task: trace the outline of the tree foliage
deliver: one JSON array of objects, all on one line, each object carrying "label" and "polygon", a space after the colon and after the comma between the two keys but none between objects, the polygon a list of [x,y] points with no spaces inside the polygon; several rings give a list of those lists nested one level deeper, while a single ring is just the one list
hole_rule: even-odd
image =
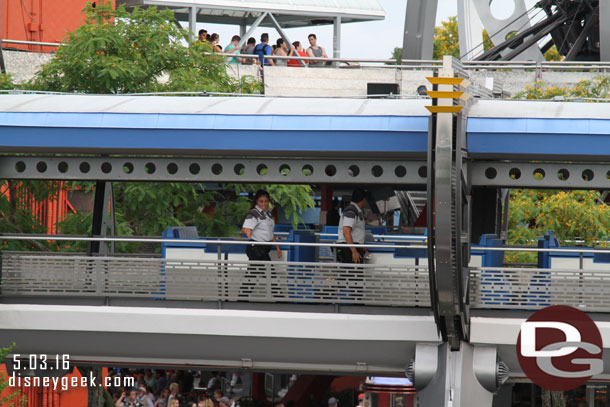
[{"label": "tree foliage", "polygon": [[96,93],[125,93],[175,91],[201,91],[238,92],[245,87],[251,90],[250,84],[253,78],[245,78],[241,83],[227,74],[224,57],[215,54],[209,44],[196,41],[189,43],[189,32],[173,23],[174,15],[170,10],[159,10],[153,7],[143,9],[137,7],[128,13],[122,5],[114,9],[111,2],[88,3],[84,9],[85,23],[68,34],[66,41],[58,48],[56,56],[25,86],[38,90]]},{"label": "tree foliage", "polygon": [[15,85],[10,74],[0,74],[0,90],[10,90],[15,88]]},{"label": "tree foliage", "polygon": [[[179,183],[116,183],[113,187],[115,198],[116,234],[122,236],[158,236],[170,226],[196,226],[201,236],[239,236],[240,227],[251,206],[250,194],[261,188],[268,191],[272,199],[272,204],[283,209],[295,228],[301,220],[300,214],[314,205],[311,186],[302,185],[286,185],[230,184],[224,185],[218,190],[206,190],[203,184]],[[63,233],[86,235],[91,232],[92,214],[84,212],[69,215],[60,225],[60,229]],[[66,242],[61,245],[62,250],[81,251],[86,249],[86,242]],[[119,252],[132,252],[137,250],[138,246],[132,243],[121,243],[116,245]]]},{"label": "tree foliage", "polygon": [[446,21],[442,21],[440,26],[435,27],[433,47],[433,59],[438,60],[442,59],[446,55],[451,55],[458,59],[460,58],[458,27],[457,16],[452,16]]},{"label": "tree foliage", "polygon": [[571,98],[577,99],[578,98],[586,99],[597,98],[610,98],[610,76],[599,76],[591,80],[582,80],[570,87],[566,86],[561,87],[557,86],[544,86],[543,82],[537,81],[532,85],[527,85],[524,91],[520,92],[515,95],[515,99],[551,99],[556,97]]},{"label": "tree foliage", "polygon": [[[7,407],[25,406],[27,401],[26,397],[19,394],[19,392],[13,392],[6,396],[0,398],[0,406]],[[13,343],[7,347],[0,347],[0,361],[4,361],[6,358],[12,351],[16,347],[15,343]],[[9,387],[8,378],[3,372],[0,376],[0,395],[3,391]]]},{"label": "tree foliage", "polygon": [[[507,244],[535,244],[536,239],[551,230],[560,241],[573,243],[577,240],[588,246],[594,246],[610,237],[610,210],[605,201],[605,196],[599,191],[566,191],[517,189],[511,191]],[[571,87],[544,86],[541,82],[536,82],[514,97],[516,98],[539,99],[550,99],[555,97],[574,98],[569,100],[577,100],[577,98],[608,98],[610,94],[610,77],[601,76],[591,80],[583,80]],[[508,256],[509,261],[528,262],[535,261],[535,255],[514,253]]]}]

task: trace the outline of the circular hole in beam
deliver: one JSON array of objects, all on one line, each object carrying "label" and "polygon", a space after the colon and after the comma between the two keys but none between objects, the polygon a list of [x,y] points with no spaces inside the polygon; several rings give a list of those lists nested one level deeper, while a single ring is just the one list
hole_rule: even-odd
[{"label": "circular hole in beam", "polygon": [[134,165],[130,162],[125,162],[123,165],[123,169],[124,173],[128,174],[132,174],[134,170]]},{"label": "circular hole in beam", "polygon": [[42,161],[40,161],[36,164],[36,168],[39,173],[43,173],[46,172],[47,168],[47,166],[46,162]]},{"label": "circular hole in beam", "polygon": [[199,174],[200,170],[200,166],[196,163],[191,163],[189,166],[189,172],[193,175]]},{"label": "circular hole in beam", "polygon": [[512,179],[520,179],[521,175],[521,170],[518,168],[512,168],[509,172],[509,177]]},{"label": "circular hole in beam", "polygon": [[223,171],[223,168],[221,164],[217,163],[215,163],[214,165],[213,163],[211,170],[214,175],[221,175]]},{"label": "circular hole in beam", "polygon": [[19,173],[23,173],[26,169],[26,164],[22,161],[17,161],[15,165],[15,170]]},{"label": "circular hole in beam", "polygon": [[175,163],[172,162],[167,165],[167,172],[172,175],[175,175],[178,171],[178,165]]},{"label": "circular hole in beam", "polygon": [[489,167],[485,170],[485,174],[486,178],[492,180],[496,178],[497,176],[497,170],[493,167]]}]

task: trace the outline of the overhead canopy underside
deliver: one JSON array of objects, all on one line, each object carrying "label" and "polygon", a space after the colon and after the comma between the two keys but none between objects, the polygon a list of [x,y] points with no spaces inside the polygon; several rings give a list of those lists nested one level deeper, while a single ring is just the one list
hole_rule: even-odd
[{"label": "overhead canopy underside", "polygon": [[[359,22],[385,19],[385,12],[377,0],[258,0],[254,1],[232,0],[133,0],[117,0],[117,4],[124,4],[128,6],[151,6],[166,7],[173,10],[179,20],[186,21],[189,11],[192,7],[197,7],[197,22],[228,24],[244,24],[251,25],[261,13],[268,12],[274,14],[279,22],[284,28],[305,27],[315,25],[332,24],[335,17],[341,17],[341,22]],[[260,25],[272,26],[270,22],[264,22]]]}]

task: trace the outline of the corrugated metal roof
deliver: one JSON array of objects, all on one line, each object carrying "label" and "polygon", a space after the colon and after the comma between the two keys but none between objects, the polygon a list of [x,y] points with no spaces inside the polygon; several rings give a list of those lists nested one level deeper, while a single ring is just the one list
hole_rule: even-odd
[{"label": "corrugated metal roof", "polygon": [[125,96],[103,95],[52,95],[0,95],[0,112],[20,112],[99,113],[131,113],[184,114],[261,115],[287,115],[358,116],[429,116],[428,112],[423,106],[431,104],[429,99],[357,99],[311,98],[235,97],[190,97],[168,96]]},{"label": "corrugated metal roof", "polygon": [[332,23],[332,19],[336,16],[342,16],[342,22],[348,22],[378,20],[385,18],[385,11],[377,0],[243,0],[117,0],[117,4],[148,6],[160,6],[169,7],[180,13],[187,13],[190,6],[199,8],[198,21],[206,21],[206,16],[221,23],[223,18],[228,19],[243,18],[252,19],[264,12],[270,12],[283,18],[282,25],[286,26],[307,24],[321,24]]}]

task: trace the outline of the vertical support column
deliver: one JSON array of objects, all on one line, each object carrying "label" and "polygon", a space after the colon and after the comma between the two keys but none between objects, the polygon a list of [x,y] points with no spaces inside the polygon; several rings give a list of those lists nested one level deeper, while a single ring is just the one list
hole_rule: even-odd
[{"label": "vertical support column", "polygon": [[600,54],[600,61],[610,61],[610,25],[606,23],[610,20],[610,0],[599,0],[599,24]]},{"label": "vertical support column", "polygon": [[402,59],[422,59],[427,60],[432,59],[433,53],[433,40],[438,0],[409,0],[407,4],[404,31],[402,54]]},{"label": "vertical support column", "polygon": [[[337,15],[334,19],[333,30],[333,58],[341,58],[341,17]],[[337,66],[337,63],[333,64]]]},{"label": "vertical support column", "polygon": [[[94,202],[91,237],[101,237],[107,235],[108,217],[108,205],[110,200],[111,186],[110,182],[100,181],[96,182]],[[108,255],[108,247],[106,243],[102,244],[99,242],[89,242],[88,246],[87,255],[98,254]]]},{"label": "vertical support column", "polygon": [[461,60],[472,60],[484,52],[483,43],[482,30],[482,23],[477,13],[472,0],[458,0],[458,30]]},{"label": "vertical support column", "polygon": [[189,40],[192,41],[196,38],[197,33],[196,32],[196,23],[198,8],[196,7],[190,7],[189,12]]},{"label": "vertical support column", "polygon": [[243,39],[246,34],[247,26],[245,18],[242,23],[240,25],[240,33],[238,34],[241,36],[239,37]]}]

